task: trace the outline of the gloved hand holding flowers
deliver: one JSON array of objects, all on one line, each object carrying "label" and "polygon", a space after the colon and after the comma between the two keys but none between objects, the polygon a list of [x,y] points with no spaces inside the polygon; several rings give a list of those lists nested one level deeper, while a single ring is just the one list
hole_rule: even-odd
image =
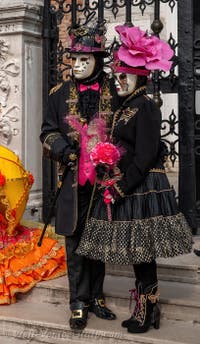
[{"label": "gloved hand holding flowers", "polygon": [[107,142],[99,142],[93,148],[90,153],[90,158],[95,167],[97,175],[97,183],[103,190],[104,203],[107,205],[108,220],[112,220],[110,203],[114,203],[115,201],[116,191],[113,186],[117,181],[121,179],[121,173],[117,165],[118,161],[119,161],[121,156],[120,151],[116,146],[111,143]]}]

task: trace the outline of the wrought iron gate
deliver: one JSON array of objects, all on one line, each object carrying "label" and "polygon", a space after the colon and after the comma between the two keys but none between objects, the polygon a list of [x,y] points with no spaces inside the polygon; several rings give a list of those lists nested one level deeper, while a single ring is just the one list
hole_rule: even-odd
[{"label": "wrought iron gate", "polygon": [[195,100],[195,136],[195,141],[194,146],[195,150],[196,178],[196,213],[198,226],[200,223],[200,19],[199,21],[200,15],[200,4],[198,0],[194,0],[194,9],[195,7],[194,16],[194,38],[193,43],[194,41],[193,49],[194,47],[194,78]]},{"label": "wrought iron gate", "polygon": [[[43,95],[44,113],[46,109],[49,89],[65,78],[66,72],[69,68],[66,58],[65,44],[59,38],[59,28],[66,16],[70,16],[71,23],[75,24],[80,15],[85,23],[95,19],[100,23],[107,19],[108,10],[117,23],[119,15],[123,10],[124,18],[121,24],[134,25],[136,8],[138,16],[143,16],[149,7],[153,8],[153,18],[150,29],[158,36],[164,28],[160,15],[160,6],[166,6],[173,15],[176,10],[178,14],[176,20],[178,27],[178,44],[172,31],[168,38],[168,42],[178,55],[175,59],[171,71],[167,76],[159,71],[153,73],[152,83],[149,92],[153,92],[153,98],[160,107],[162,104],[161,89],[164,94],[178,94],[178,115],[171,108],[168,118],[163,120],[163,138],[168,144],[170,151],[170,159],[173,166],[179,156],[179,205],[194,230],[200,222],[200,177],[197,170],[200,166],[200,104],[195,113],[195,95],[200,98],[200,24],[198,24],[198,15],[200,6],[197,0],[193,1],[183,0],[115,0],[84,1],[72,0],[44,0],[44,28],[43,32],[44,52],[43,58],[44,82]],[[43,217],[46,218],[56,186],[55,169],[53,163],[44,158],[43,165]],[[179,132],[177,132],[177,125],[179,121]],[[194,60],[196,68],[194,72]],[[167,139],[171,134],[171,140]]]}]

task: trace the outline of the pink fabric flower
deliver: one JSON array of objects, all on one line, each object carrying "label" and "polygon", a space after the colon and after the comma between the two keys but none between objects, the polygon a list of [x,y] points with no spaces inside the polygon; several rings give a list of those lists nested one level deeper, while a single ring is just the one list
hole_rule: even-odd
[{"label": "pink fabric flower", "polygon": [[173,61],[169,61],[172,57],[174,53],[169,44],[160,39],[154,35],[148,36],[145,31],[143,31],[138,27],[128,27],[124,25],[115,26],[115,30],[119,33],[122,44],[118,52],[119,59],[124,62],[128,65],[134,67],[144,66],[147,70],[154,70],[159,69],[165,71],[171,70],[170,69]]},{"label": "pink fabric flower", "polygon": [[120,158],[120,153],[116,146],[113,145],[113,144],[106,142],[102,143],[102,142],[98,143],[97,143],[95,147],[92,149],[90,153],[90,157],[92,161],[95,166],[101,163],[104,164],[110,165],[111,166],[115,164]]}]

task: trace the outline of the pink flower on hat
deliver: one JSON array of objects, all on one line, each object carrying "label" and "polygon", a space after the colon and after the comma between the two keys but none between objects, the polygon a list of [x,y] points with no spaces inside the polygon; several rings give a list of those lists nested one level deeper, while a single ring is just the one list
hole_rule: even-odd
[{"label": "pink flower on hat", "polygon": [[134,67],[144,66],[147,70],[154,70],[159,69],[165,71],[171,70],[170,69],[173,61],[169,61],[172,57],[174,53],[169,44],[160,39],[156,35],[148,36],[145,31],[143,31],[138,27],[128,27],[124,25],[119,25],[114,28],[119,33],[122,44],[118,52],[119,59],[124,62],[128,65]]}]

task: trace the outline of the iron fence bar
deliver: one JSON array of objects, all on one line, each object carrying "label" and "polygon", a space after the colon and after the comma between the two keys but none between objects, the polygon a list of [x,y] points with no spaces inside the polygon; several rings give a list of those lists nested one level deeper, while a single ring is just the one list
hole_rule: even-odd
[{"label": "iron fence bar", "polygon": [[195,199],[195,180],[196,182],[195,173],[194,140],[194,92],[193,69],[193,2],[186,0],[182,0],[178,2],[178,31],[179,53],[179,129],[179,205],[180,209],[185,215],[192,228],[196,228]]},{"label": "iron fence bar", "polygon": [[[176,7],[176,1],[178,4],[178,0],[165,0],[161,0],[162,3],[168,3],[169,6],[171,10],[171,12],[173,12],[175,5]],[[182,0],[179,0],[180,1]]]},{"label": "iron fence bar", "polygon": [[155,0],[130,0],[130,2],[131,2],[133,6],[138,7],[140,10],[142,15],[143,15],[147,7],[148,6],[153,4]]},{"label": "iron fence bar", "polygon": [[[151,23],[151,28],[153,31],[155,35],[159,37],[159,35],[163,28],[163,25],[161,21],[160,20],[160,0],[155,0],[154,9],[154,20],[152,24]],[[160,107],[162,106],[163,102],[160,95],[160,82],[159,71],[155,71],[153,74],[152,80],[153,84],[153,98],[157,105]]]},{"label": "iron fence bar", "polygon": [[131,13],[132,5],[130,0],[126,0],[126,6],[125,4],[126,8],[126,19],[125,24],[130,27],[133,26],[132,21],[132,15]]},{"label": "iron fence bar", "polygon": [[77,10],[77,1],[75,0],[70,0],[72,1],[71,4],[71,16],[72,14],[71,18],[72,22],[72,26],[74,26],[76,24],[77,18],[77,14],[76,16]]},{"label": "iron fence bar", "polygon": [[194,72],[195,94],[195,153],[196,173],[196,200],[197,222],[199,228],[200,226],[200,24],[199,20],[200,16],[200,5],[199,0],[194,0],[194,9],[195,7],[194,16],[194,48],[193,46],[194,52]]},{"label": "iron fence bar", "polygon": [[120,8],[124,8],[125,7],[127,2],[131,2],[133,0],[119,0],[119,2],[118,4],[118,0],[105,0],[104,3],[104,8],[107,9],[111,10],[115,19],[117,18],[117,14],[118,14]]},{"label": "iron fence bar", "polygon": [[154,9],[154,20],[151,26],[152,29],[155,35],[159,36],[159,35],[163,28],[163,24],[160,19],[160,0],[155,0]]},{"label": "iron fence bar", "polygon": [[159,0],[155,0],[155,10],[154,8],[155,14],[155,19],[159,19],[160,15],[160,1]]},{"label": "iron fence bar", "polygon": [[83,24],[83,25],[87,24],[86,25],[96,16],[98,8],[98,1],[94,1],[94,0],[90,2],[89,0],[85,0],[84,3],[84,5],[77,5],[76,8],[77,12],[82,13],[82,20],[84,16],[85,22],[81,24]]},{"label": "iron fence bar", "polygon": [[100,24],[104,22],[104,0],[99,0],[98,3],[98,23]]},{"label": "iron fence bar", "polygon": [[[50,67],[51,62],[50,59],[50,55],[52,47],[51,30],[51,21],[52,19],[50,11],[50,0],[45,0],[43,11],[43,19],[44,17],[43,24],[43,114],[45,114],[47,110],[48,96],[50,86],[51,88]],[[43,187],[43,208],[42,213],[43,221],[45,221],[50,208],[51,200],[53,196],[55,188],[54,187],[55,173],[54,164],[49,160],[44,157],[42,162],[43,166],[43,182],[42,180]]]}]

